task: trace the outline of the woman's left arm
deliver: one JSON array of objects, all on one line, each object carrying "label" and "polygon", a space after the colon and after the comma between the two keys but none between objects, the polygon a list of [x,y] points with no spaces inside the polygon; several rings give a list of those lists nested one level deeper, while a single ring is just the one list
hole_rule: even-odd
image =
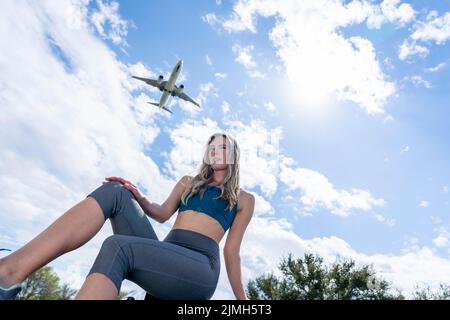
[{"label": "woman's left arm", "polygon": [[227,237],[223,252],[228,276],[231,286],[235,295],[238,300],[247,300],[247,298],[242,283],[241,276],[240,247],[245,231],[253,215],[255,203],[255,199],[253,195],[249,193],[243,193],[239,200],[243,207],[238,211],[230,229]]},{"label": "woman's left arm", "polygon": [[234,294],[237,300],[248,300],[242,282],[241,278],[241,274],[240,255],[228,255],[224,255],[227,272],[230,283]]}]

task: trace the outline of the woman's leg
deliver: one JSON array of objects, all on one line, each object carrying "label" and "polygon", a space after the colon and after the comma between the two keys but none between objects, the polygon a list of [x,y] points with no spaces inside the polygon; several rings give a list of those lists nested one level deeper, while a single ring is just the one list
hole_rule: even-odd
[{"label": "woman's leg", "polygon": [[92,238],[100,229],[104,222],[104,217],[102,210],[97,201],[91,198],[86,198],[67,211],[40,234],[18,250],[0,260],[0,286],[7,287],[22,282],[27,276],[64,253],[74,250]]},{"label": "woman's leg", "polygon": [[130,191],[124,188],[117,182],[109,182],[97,188],[84,199],[66,212],[40,234],[20,249],[0,260],[0,287],[7,287],[21,282],[30,274],[61,255],[79,247],[91,239],[102,227],[106,219],[110,218],[114,232],[133,235],[146,236],[157,239],[156,235],[148,220],[134,199]]},{"label": "woman's leg", "polygon": [[[120,235],[112,235],[105,240],[85,283],[75,299],[110,299],[111,295],[115,299],[120,289],[123,280],[127,278],[161,299],[209,299],[214,293],[217,283],[220,267],[220,262],[212,263],[208,257],[201,253],[173,243],[139,237]],[[102,286],[101,290],[97,286]]]},{"label": "woman's leg", "polygon": [[[114,234],[127,235],[159,240],[148,217],[144,212],[134,197],[131,191],[126,189],[118,182],[113,181],[106,184],[104,188],[98,189],[89,195],[94,197],[104,209],[105,212],[113,212],[108,218],[109,218],[112,228]],[[112,189],[116,189],[116,191],[111,192]]]},{"label": "woman's leg", "polygon": [[112,280],[105,275],[100,273],[91,273],[86,279],[86,280],[78,292],[75,298],[77,300],[117,300],[119,292]]},{"label": "woman's leg", "polygon": [[[96,199],[105,212],[109,212],[114,213],[104,218],[109,218],[114,234],[121,235],[135,236],[158,241],[158,238],[149,220],[130,191],[122,187],[120,183],[114,181],[107,184],[107,185],[94,191],[89,195]],[[112,281],[107,277],[100,273],[91,273],[77,294],[76,299],[117,299],[118,294],[118,290]],[[149,299],[157,299],[147,293]]]}]

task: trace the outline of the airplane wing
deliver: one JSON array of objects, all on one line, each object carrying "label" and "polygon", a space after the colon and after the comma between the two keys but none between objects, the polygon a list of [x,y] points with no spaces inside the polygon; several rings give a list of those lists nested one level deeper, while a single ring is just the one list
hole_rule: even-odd
[{"label": "airplane wing", "polygon": [[176,95],[180,98],[184,100],[192,103],[200,108],[200,105],[187,95],[183,92],[181,94],[177,94],[176,92]]},{"label": "airplane wing", "polygon": [[164,83],[168,81],[164,81],[160,83],[159,84],[158,80],[145,78],[133,76],[131,77],[145,82],[150,85],[159,89],[162,90],[164,89]]}]

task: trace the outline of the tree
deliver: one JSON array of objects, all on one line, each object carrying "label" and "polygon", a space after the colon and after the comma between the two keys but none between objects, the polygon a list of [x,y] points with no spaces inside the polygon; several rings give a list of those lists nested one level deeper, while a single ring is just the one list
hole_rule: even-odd
[{"label": "tree", "polygon": [[273,273],[259,277],[255,280],[250,280],[247,286],[248,296],[250,300],[321,300],[338,299],[342,300],[359,299],[405,299],[398,291],[396,294],[390,293],[390,286],[387,281],[377,278],[372,266],[364,266],[358,269],[353,260],[346,260],[341,263],[337,262],[331,265],[331,267],[324,266],[322,258],[309,254],[305,254],[304,257],[296,260],[292,259],[292,254],[289,254],[287,258],[283,258],[279,266],[284,277],[281,279],[276,278]]},{"label": "tree", "polygon": [[52,268],[48,266],[45,266],[35,272],[26,279],[24,287],[17,297],[18,300],[67,300],[72,299],[76,292],[76,290],[70,288],[67,284],[59,285],[60,278],[53,272]]},{"label": "tree", "polygon": [[420,288],[417,284],[415,287],[415,291],[413,295],[413,299],[418,300],[450,300],[450,285],[448,284],[441,283],[437,289],[433,291],[428,287],[424,288]]}]

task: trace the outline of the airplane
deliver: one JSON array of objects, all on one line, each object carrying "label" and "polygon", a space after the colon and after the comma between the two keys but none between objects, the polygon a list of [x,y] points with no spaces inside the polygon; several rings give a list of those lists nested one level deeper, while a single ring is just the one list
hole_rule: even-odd
[{"label": "airplane", "polygon": [[200,105],[183,92],[184,88],[183,83],[179,86],[175,85],[176,80],[180,74],[183,62],[182,60],[179,60],[173,69],[171,73],[168,81],[163,81],[164,78],[163,75],[159,75],[158,79],[151,79],[134,76],[131,77],[145,82],[148,83],[147,84],[157,88],[163,93],[161,96],[159,103],[153,102],[147,102],[150,104],[154,105],[171,113],[174,113],[169,109],[164,106],[170,95],[174,97],[178,97],[184,100],[192,103],[200,108]]}]

